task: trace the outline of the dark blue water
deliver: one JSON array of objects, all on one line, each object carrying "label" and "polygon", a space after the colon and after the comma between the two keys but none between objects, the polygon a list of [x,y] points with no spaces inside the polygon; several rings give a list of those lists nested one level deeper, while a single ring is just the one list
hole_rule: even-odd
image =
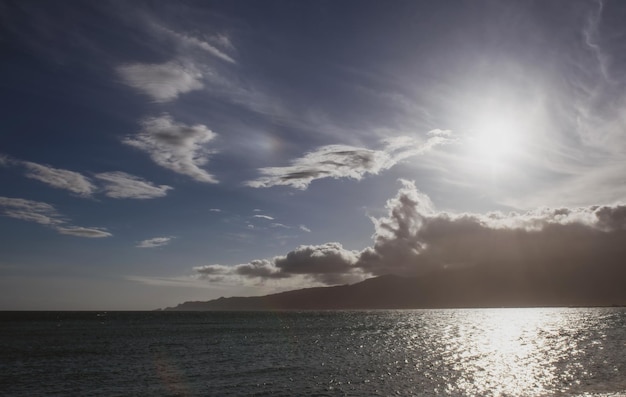
[{"label": "dark blue water", "polygon": [[194,312],[124,312],[102,313],[88,312],[0,313],[0,396],[98,396],[273,395],[282,396],[305,395],[336,396],[347,395],[490,396],[626,396],[626,310],[618,308],[594,308],[590,309],[508,309],[460,310],[226,313]]}]

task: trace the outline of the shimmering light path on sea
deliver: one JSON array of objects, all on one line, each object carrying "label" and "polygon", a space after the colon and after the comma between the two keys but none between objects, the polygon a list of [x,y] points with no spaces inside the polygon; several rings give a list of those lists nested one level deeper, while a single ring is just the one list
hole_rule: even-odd
[{"label": "shimmering light path on sea", "polygon": [[626,308],[555,309],[491,309],[376,311],[218,313],[196,312],[142,312],[96,313],[88,312],[0,313],[0,389],[6,395],[19,396],[46,395],[216,395],[328,395],[507,396],[617,396],[626,393]]}]

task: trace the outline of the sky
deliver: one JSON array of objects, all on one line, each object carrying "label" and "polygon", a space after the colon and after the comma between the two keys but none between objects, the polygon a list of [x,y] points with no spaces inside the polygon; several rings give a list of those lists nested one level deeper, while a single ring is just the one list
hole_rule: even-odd
[{"label": "sky", "polygon": [[0,100],[0,310],[147,310],[224,296],[256,295],[305,287],[352,283],[383,274],[415,275],[436,268],[533,260],[541,264],[599,261],[626,262],[626,76],[626,4],[619,1],[398,1],[97,1],[0,0]]}]

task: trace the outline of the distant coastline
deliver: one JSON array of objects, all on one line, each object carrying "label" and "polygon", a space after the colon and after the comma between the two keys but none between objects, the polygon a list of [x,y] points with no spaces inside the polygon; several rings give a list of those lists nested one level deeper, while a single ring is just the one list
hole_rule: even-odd
[{"label": "distant coastline", "polygon": [[[189,301],[161,310],[170,311],[253,311],[276,310],[334,310],[475,308],[548,307],[626,307],[626,292],[619,278],[599,277],[592,278],[573,273],[568,276],[554,279],[526,274],[524,278],[514,274],[484,269],[459,270],[443,270],[418,277],[406,277],[387,275],[371,278],[356,284],[327,287],[306,288],[262,296],[221,298],[207,301]],[[586,280],[585,288],[581,288],[581,279]]]}]

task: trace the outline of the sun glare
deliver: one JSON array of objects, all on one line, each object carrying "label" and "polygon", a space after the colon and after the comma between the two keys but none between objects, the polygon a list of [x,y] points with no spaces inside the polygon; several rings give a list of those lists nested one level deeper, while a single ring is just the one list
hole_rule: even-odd
[{"label": "sun glare", "polygon": [[472,136],[472,143],[477,151],[482,155],[492,158],[497,158],[510,154],[515,150],[517,138],[513,123],[504,118],[497,118],[495,119],[485,120],[479,123],[474,130]]},{"label": "sun glare", "polygon": [[508,162],[516,153],[519,149],[520,139],[518,120],[507,115],[499,114],[491,114],[477,120],[472,129],[470,129],[468,139],[471,152],[479,161],[487,163],[492,166]]}]

